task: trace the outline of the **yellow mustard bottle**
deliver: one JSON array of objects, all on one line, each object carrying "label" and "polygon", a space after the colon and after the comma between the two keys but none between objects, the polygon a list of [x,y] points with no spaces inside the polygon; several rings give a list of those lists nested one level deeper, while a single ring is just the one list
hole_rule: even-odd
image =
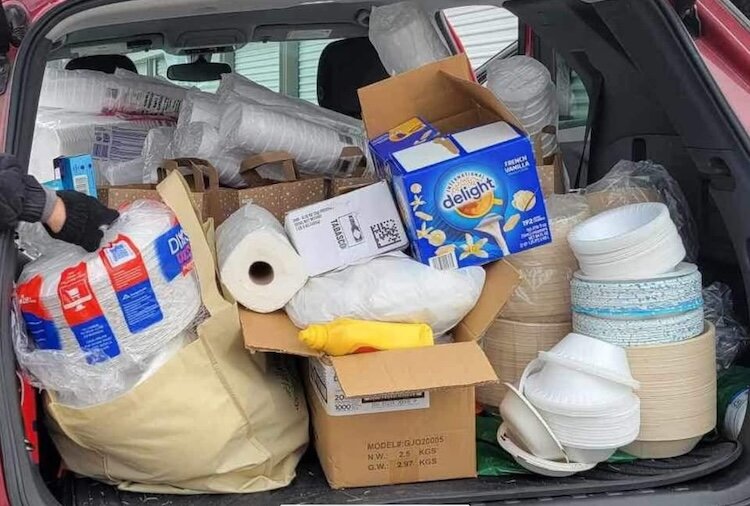
[{"label": "yellow mustard bottle", "polygon": [[346,319],[338,319],[332,322],[324,324],[314,324],[299,332],[299,339],[312,348],[332,356],[339,356],[364,352],[432,346],[434,342],[432,330],[427,324],[414,324],[381,322]]}]

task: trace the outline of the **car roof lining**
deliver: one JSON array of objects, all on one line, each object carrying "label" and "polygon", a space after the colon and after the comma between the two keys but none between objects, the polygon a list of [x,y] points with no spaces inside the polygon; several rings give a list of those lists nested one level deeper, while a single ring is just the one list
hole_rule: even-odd
[{"label": "car roof lining", "polygon": [[[320,24],[333,25],[341,36],[360,36],[366,34],[366,28],[356,23],[355,18],[358,11],[364,8],[392,3],[397,0],[380,0],[365,2],[361,0],[318,1],[284,0],[215,0],[209,3],[204,0],[125,0],[97,7],[72,15],[56,25],[47,33],[47,38],[58,45],[111,39],[118,33],[123,37],[136,34],[162,34],[167,49],[171,49],[170,42],[180,39],[177,33],[190,19],[200,18],[201,29],[210,29],[230,26],[245,33],[245,42],[254,41],[253,34],[257,27],[274,24],[295,26]],[[427,11],[434,12],[447,8],[465,5],[502,5],[504,0],[417,0]],[[340,20],[341,25],[331,20]]]}]

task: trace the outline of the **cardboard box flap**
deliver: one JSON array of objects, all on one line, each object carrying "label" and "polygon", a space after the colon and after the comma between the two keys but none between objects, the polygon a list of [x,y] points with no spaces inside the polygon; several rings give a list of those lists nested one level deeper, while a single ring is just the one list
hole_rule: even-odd
[{"label": "cardboard box flap", "polygon": [[[487,88],[477,83],[458,77],[447,72],[441,71],[442,77],[452,83],[458,93],[470,99],[477,105],[492,112],[505,121],[513,125],[525,134],[527,134],[523,125],[507,107]],[[449,134],[454,132],[445,132]]]},{"label": "cardboard box flap", "polygon": [[471,82],[473,75],[469,61],[463,53],[398,75],[359,89],[358,92],[362,109],[362,117],[370,140],[415,117],[422,117],[431,122],[459,114],[467,109],[466,102],[455,96],[455,89],[450,81],[446,80],[443,74],[448,74]]},{"label": "cardboard box flap", "polygon": [[245,345],[250,351],[271,352],[307,357],[319,357],[323,354],[312,349],[298,339],[299,330],[282,310],[266,314],[257,313],[240,307],[239,312]]},{"label": "cardboard box flap", "polygon": [[467,386],[496,382],[497,376],[481,348],[474,342],[438,345],[429,347],[359,354],[330,358],[342,388],[347,397],[361,397],[394,393],[399,393]]},{"label": "cardboard box flap", "polygon": [[475,341],[483,336],[487,330],[497,317],[505,304],[510,298],[515,289],[521,282],[521,274],[508,261],[502,260],[484,266],[486,274],[485,283],[480,297],[477,304],[452,331],[455,342],[468,342]]}]

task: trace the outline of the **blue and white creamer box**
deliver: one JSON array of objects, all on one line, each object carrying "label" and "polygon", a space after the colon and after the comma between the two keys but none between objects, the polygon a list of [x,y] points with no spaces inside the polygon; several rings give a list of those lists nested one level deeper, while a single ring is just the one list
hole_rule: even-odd
[{"label": "blue and white creamer box", "polygon": [[519,252],[549,243],[551,235],[531,142],[523,133],[504,121],[476,127],[393,152],[390,157],[391,183],[404,220],[414,256],[423,263],[439,269],[448,269],[488,263]]}]

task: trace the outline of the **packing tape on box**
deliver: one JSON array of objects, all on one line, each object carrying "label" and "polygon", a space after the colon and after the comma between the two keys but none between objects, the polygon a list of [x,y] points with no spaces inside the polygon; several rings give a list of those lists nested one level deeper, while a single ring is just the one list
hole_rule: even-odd
[{"label": "packing tape on box", "polygon": [[713,325],[706,321],[703,333],[695,338],[676,343],[626,348],[632,376],[642,385],[637,394],[641,400],[641,428],[637,441],[677,441],[701,436],[714,428],[716,420],[715,330]]},{"label": "packing tape on box", "polygon": [[516,289],[500,314],[504,319],[527,322],[567,322],[571,319],[570,281],[573,274],[578,269],[578,263],[567,242],[567,235],[573,227],[591,215],[584,197],[573,194],[551,195],[545,199],[551,232],[552,243],[510,256],[507,260],[522,274],[522,282]]},{"label": "packing tape on box", "polygon": [[486,333],[481,342],[484,351],[500,379],[500,383],[496,384],[477,387],[477,400],[481,403],[496,411],[506,392],[505,382],[515,384],[520,378],[524,370],[531,361],[537,358],[539,351],[548,351],[572,330],[570,322],[554,323],[526,323],[504,319],[497,319]]},{"label": "packing tape on box", "polygon": [[676,315],[652,318],[632,319],[608,319],[595,317],[573,312],[573,328],[575,332],[602,340],[621,347],[638,346],[685,341],[699,335],[703,330],[703,307]]},{"label": "packing tape on box", "polygon": [[155,355],[165,349],[167,344],[194,326],[201,307],[201,298],[197,280],[193,270],[189,240],[169,209],[159,202],[142,200],[123,209],[120,217],[105,233],[101,248],[97,252],[87,253],[81,248],[66,244],[49,251],[23,269],[16,292],[22,314],[33,345],[32,350],[20,350],[19,361],[35,375],[45,388],[59,392],[69,392],[78,404],[106,401],[119,393],[128,376],[143,372]]},{"label": "packing tape on box", "polygon": [[216,231],[219,275],[223,285],[240,304],[256,312],[267,313],[280,309],[303,287],[308,279],[302,260],[294,249],[277,219],[267,210],[250,202],[231,215]]},{"label": "packing tape on box", "polygon": [[597,281],[589,279],[577,272],[571,282],[571,298],[573,312],[601,318],[632,318],[637,319],[678,314],[703,308],[701,273],[694,264],[681,263],[670,276],[652,279],[625,281]]}]

